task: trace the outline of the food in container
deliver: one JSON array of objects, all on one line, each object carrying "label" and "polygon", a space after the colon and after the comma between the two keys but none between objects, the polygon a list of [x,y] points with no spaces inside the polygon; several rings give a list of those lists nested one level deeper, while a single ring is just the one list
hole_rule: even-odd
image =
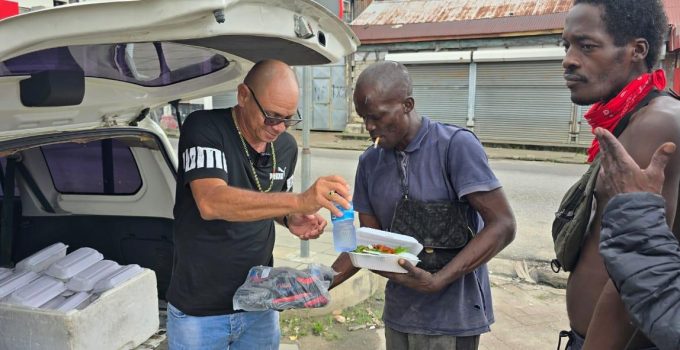
[{"label": "food in container", "polygon": [[402,273],[408,272],[398,264],[399,259],[407,259],[411,264],[415,265],[420,261],[417,257],[423,247],[415,238],[408,236],[365,227],[362,227],[357,230],[357,242],[358,246],[357,250],[349,253],[350,259],[355,267],[364,268],[373,270]]}]

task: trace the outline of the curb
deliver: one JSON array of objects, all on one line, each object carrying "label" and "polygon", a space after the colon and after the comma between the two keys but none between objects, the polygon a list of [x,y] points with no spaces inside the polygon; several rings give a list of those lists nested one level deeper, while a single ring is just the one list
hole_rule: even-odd
[{"label": "curb", "polygon": [[518,279],[524,282],[534,284],[542,284],[561,289],[566,289],[569,273],[562,271],[555,273],[550,269],[550,262],[546,261],[526,260],[523,259],[519,260],[497,257],[487,263],[490,274]]}]

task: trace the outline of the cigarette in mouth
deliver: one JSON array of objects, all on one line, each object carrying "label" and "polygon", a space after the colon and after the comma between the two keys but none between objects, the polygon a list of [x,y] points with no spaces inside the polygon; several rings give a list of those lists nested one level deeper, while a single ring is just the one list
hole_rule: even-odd
[{"label": "cigarette in mouth", "polygon": [[377,148],[379,143],[380,137],[376,137],[375,141],[374,142],[374,148]]}]

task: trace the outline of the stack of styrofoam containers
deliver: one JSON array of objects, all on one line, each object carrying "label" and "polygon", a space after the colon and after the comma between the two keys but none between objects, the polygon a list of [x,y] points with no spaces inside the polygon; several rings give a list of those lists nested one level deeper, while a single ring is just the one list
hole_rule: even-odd
[{"label": "stack of styrofoam containers", "polygon": [[103,259],[103,255],[92,248],[81,248],[66,255],[67,246],[62,243],[58,243],[44,249],[17,263],[15,269],[0,269],[0,335],[0,349],[116,349],[132,348],[142,343],[157,331],[159,323],[158,316],[158,304],[155,274],[134,264],[121,267],[118,263]]}]

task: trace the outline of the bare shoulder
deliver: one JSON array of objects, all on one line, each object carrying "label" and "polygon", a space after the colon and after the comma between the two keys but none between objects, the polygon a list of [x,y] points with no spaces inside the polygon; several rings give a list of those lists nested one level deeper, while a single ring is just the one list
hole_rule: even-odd
[{"label": "bare shoulder", "polygon": [[646,107],[640,110],[634,118],[631,124],[631,129],[636,133],[636,138],[640,138],[642,142],[651,142],[660,144],[664,142],[674,142],[678,143],[680,140],[680,101],[672,97],[667,96],[663,96],[655,99]]}]

